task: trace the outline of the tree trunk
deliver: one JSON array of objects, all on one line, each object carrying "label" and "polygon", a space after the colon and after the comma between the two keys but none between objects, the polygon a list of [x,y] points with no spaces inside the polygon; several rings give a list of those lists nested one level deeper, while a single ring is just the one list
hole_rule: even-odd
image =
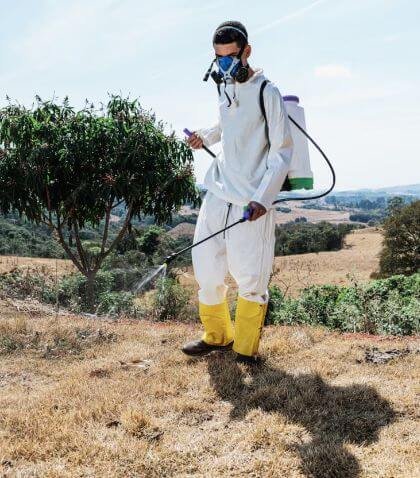
[{"label": "tree trunk", "polygon": [[87,274],[86,275],[87,282],[86,283],[86,299],[89,312],[94,313],[95,309],[95,284],[96,272],[91,273]]}]

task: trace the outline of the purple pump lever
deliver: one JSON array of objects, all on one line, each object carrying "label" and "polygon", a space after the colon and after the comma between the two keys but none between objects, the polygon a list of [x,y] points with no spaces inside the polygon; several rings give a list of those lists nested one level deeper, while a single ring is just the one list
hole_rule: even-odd
[{"label": "purple pump lever", "polygon": [[[208,148],[203,144],[202,148],[209,154],[214,158],[216,158],[216,155]],[[188,128],[184,128],[183,132],[187,135],[186,136],[190,137],[194,134]]]}]

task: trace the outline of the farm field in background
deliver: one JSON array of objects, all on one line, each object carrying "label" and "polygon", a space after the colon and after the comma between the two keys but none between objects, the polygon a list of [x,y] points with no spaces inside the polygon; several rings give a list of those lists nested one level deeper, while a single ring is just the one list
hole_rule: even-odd
[{"label": "farm field in background", "polygon": [[[339,285],[348,285],[354,280],[360,282],[367,282],[371,274],[377,270],[382,241],[382,233],[376,228],[368,228],[353,231],[346,236],[345,245],[342,250],[275,257],[275,272],[271,283],[277,285],[289,295],[296,296],[302,288],[312,285],[330,284]],[[181,283],[197,288],[191,267],[180,276]],[[234,280],[229,277],[228,284],[235,290]]]},{"label": "farm field in background", "polygon": [[315,223],[325,221],[335,224],[351,222],[349,218],[351,212],[347,211],[339,211],[322,209],[308,209],[300,207],[302,203],[291,201],[285,204],[292,210],[289,213],[277,212],[276,219],[276,224],[284,224],[301,217],[306,217],[307,221]]},{"label": "farm field in background", "polygon": [[[302,208],[300,202],[294,201],[290,201],[282,205],[290,208],[291,212],[286,213],[282,212],[277,212],[276,217],[276,224],[282,224],[293,221],[297,218],[304,217],[310,222],[315,222],[313,223],[324,221],[330,222],[335,224],[351,222],[348,216],[353,212],[347,211],[336,211],[332,209],[310,209]],[[189,215],[193,213],[198,214],[200,210],[190,208],[189,206],[185,206],[180,209],[180,214],[185,215]]]},{"label": "farm field in background", "polygon": [[15,269],[20,269],[29,271],[35,269],[53,277],[54,277],[57,272],[58,277],[68,274],[75,271],[75,267],[70,260],[64,259],[45,258],[33,257],[16,256],[0,255],[0,274],[3,273],[9,272]]}]

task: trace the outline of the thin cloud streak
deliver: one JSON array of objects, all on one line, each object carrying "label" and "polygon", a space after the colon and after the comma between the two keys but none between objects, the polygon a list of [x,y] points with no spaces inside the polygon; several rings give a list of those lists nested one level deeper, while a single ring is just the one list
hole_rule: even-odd
[{"label": "thin cloud streak", "polygon": [[315,2],[297,10],[280,18],[258,28],[252,32],[254,36],[262,33],[272,29],[281,24],[293,19],[301,16],[305,14],[319,5],[320,5],[330,0],[316,0]]},{"label": "thin cloud streak", "polygon": [[351,70],[347,66],[339,64],[327,64],[325,65],[320,65],[315,68],[314,73],[316,77],[323,78],[351,78],[352,74]]}]

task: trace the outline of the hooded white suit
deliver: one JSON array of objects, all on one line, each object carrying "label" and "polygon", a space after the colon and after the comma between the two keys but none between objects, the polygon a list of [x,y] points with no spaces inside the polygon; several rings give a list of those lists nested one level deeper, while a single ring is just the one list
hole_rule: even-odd
[{"label": "hooded white suit", "polygon": [[[239,300],[250,301],[264,310],[268,299],[267,287],[273,264],[274,246],[275,210],[272,205],[284,182],[290,167],[293,145],[288,118],[281,94],[275,85],[268,83],[264,91],[264,101],[269,129],[270,148],[267,141],[264,121],[259,102],[260,87],[265,78],[261,69],[256,71],[245,83],[227,84],[226,91],[222,84],[219,99],[219,122],[213,127],[196,131],[207,147],[221,141],[223,150],[214,160],[205,178],[204,184],[208,191],[201,208],[195,233],[194,242],[198,241],[242,217],[245,205],[254,200],[267,208],[267,213],[256,221],[248,221],[233,228],[193,249],[192,254],[195,277],[199,284],[200,315],[207,331],[203,339],[209,343],[219,344],[231,342],[233,332],[225,320],[225,331],[221,333],[209,307],[224,304],[227,287],[224,282],[228,270],[239,285]],[[261,327],[259,318],[254,324],[249,323],[249,327]],[[255,336],[251,348],[255,352]],[[252,355],[246,349],[240,353]]]}]

